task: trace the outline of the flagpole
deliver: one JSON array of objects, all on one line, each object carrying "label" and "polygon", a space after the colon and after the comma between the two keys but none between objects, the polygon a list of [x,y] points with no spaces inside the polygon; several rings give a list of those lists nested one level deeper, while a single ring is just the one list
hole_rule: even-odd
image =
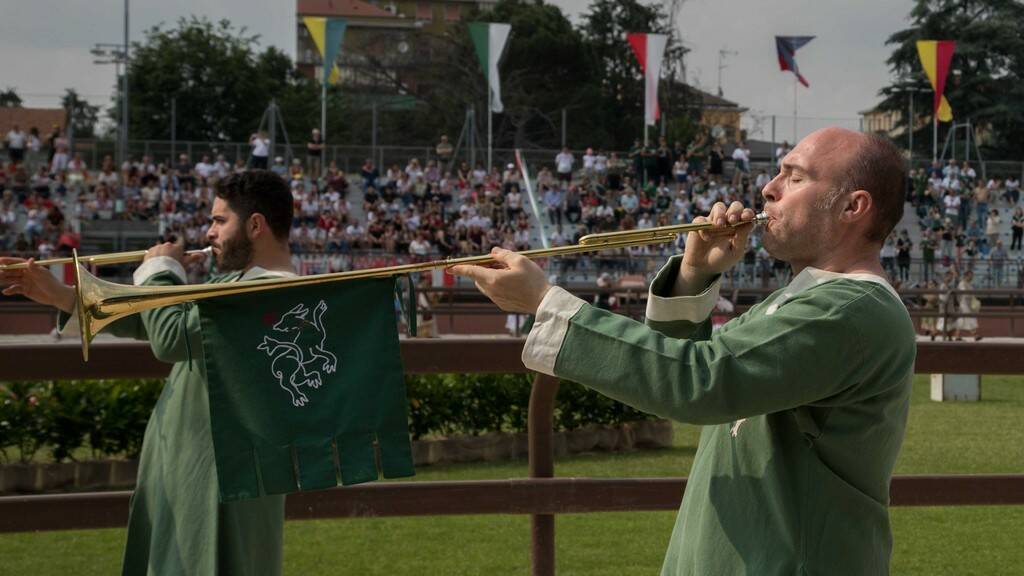
[{"label": "flagpole", "polygon": [[938,123],[937,112],[933,111],[933,164],[937,159],[937,131]]},{"label": "flagpole", "polygon": [[492,105],[493,101],[492,96],[492,89],[488,78],[488,132],[487,155],[488,174],[493,170],[492,157],[492,114],[493,116]]},{"label": "flagpole", "polygon": [[[321,143],[326,143],[326,139],[327,135],[326,131],[327,119],[326,108],[327,86],[327,82],[322,82],[321,105]],[[319,174],[315,177],[319,178]]]},{"label": "flagpole", "polygon": [[794,87],[793,114],[793,144],[795,147],[797,140],[797,105],[798,83],[798,78],[794,75],[793,85]]}]

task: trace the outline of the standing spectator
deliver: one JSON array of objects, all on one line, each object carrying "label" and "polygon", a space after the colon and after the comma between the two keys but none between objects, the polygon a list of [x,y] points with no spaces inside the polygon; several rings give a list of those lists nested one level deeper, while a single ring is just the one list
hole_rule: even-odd
[{"label": "standing spectator", "polygon": [[556,169],[559,180],[568,183],[571,181],[574,161],[574,157],[568,148],[563,147],[562,151],[555,157]]},{"label": "standing spectator", "polygon": [[964,293],[975,289],[972,283],[973,277],[973,271],[967,270],[963,275],[957,287],[959,294],[957,311],[962,315],[957,320],[954,335],[955,340],[961,341],[965,332],[968,336],[973,336],[975,340],[981,340],[981,336],[977,335],[978,327],[978,322],[976,317],[972,315],[979,313],[981,306],[981,302],[975,295]]},{"label": "standing spectator", "polygon": [[933,234],[932,230],[925,230],[921,243],[923,267],[923,279],[926,283],[931,279],[934,274],[935,257],[937,244]]},{"label": "standing spectator", "polygon": [[988,245],[990,248],[995,246],[999,236],[1002,222],[998,209],[992,209],[988,215],[987,221],[984,223],[985,233],[988,239]]},{"label": "standing spectator", "polygon": [[776,148],[775,154],[777,167],[781,167],[784,158],[789,152],[791,148],[787,141],[784,141],[780,146]]},{"label": "standing spectator", "polygon": [[51,128],[51,132],[46,136],[45,145],[48,157],[47,158],[48,164],[52,164],[54,156],[57,151],[57,141],[62,138],[62,133],[59,124],[54,123]]},{"label": "standing spectator", "polygon": [[27,142],[27,137],[26,133],[22,131],[16,122],[5,137],[5,141],[9,157],[11,163],[16,165],[21,164],[24,160],[25,151]]},{"label": "standing spectator", "polygon": [[896,275],[895,265],[896,249],[896,244],[891,234],[882,246],[880,254],[882,267],[890,278],[894,278]]},{"label": "standing spectator", "polygon": [[28,162],[30,166],[34,167],[39,161],[39,156],[42,146],[38,127],[32,126],[29,131],[27,143]]},{"label": "standing spectator", "polygon": [[258,131],[250,136],[249,143],[251,147],[250,167],[254,169],[266,169],[268,165],[268,159],[270,151],[270,140],[262,131]]},{"label": "standing spectator", "polygon": [[994,245],[988,256],[990,261],[990,268],[991,272],[990,277],[991,284],[995,287],[999,287],[1003,284],[1005,267],[1006,261],[1009,256],[1001,240],[997,240]]},{"label": "standing spectator", "polygon": [[911,261],[911,255],[912,243],[905,228],[901,233],[896,243],[896,258],[899,271],[899,279],[903,282],[909,282],[909,273]]},{"label": "standing spectator", "polygon": [[708,153],[708,163],[709,167],[708,172],[712,177],[717,177],[722,175],[724,171],[723,165],[724,155],[720,145],[716,142]]},{"label": "standing spectator", "polygon": [[447,135],[442,135],[440,141],[435,148],[435,151],[438,157],[439,162],[443,168],[447,169],[448,165],[452,158],[454,151],[454,149]]},{"label": "standing spectator", "polygon": [[582,158],[583,175],[588,178],[593,178],[596,174],[596,157],[592,148],[587,148]]},{"label": "standing spectator", "polygon": [[1024,239],[1024,210],[1019,206],[1015,208],[1012,218],[1011,225],[1012,235],[1011,250],[1021,250],[1022,244],[1022,239]]},{"label": "standing spectator", "polygon": [[310,140],[307,143],[307,170],[310,176],[314,180],[318,180],[322,174],[322,162],[324,147],[324,142],[319,129],[312,129]]},{"label": "standing spectator", "polygon": [[734,163],[734,171],[732,181],[732,186],[739,186],[743,177],[749,173],[749,151],[745,146],[743,142],[739,140],[732,154],[732,158]]},{"label": "standing spectator", "polygon": [[977,220],[980,227],[986,228],[986,221],[989,214],[988,208],[989,204],[990,192],[989,188],[980,182],[978,182],[973,191]]}]

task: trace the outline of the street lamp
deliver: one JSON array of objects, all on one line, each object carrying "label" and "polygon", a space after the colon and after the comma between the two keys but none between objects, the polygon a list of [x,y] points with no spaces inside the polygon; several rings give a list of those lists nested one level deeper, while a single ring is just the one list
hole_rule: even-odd
[{"label": "street lamp", "polygon": [[91,52],[97,59],[93,63],[102,64],[114,63],[116,67],[116,73],[120,76],[120,63],[125,65],[124,73],[122,77],[122,94],[120,142],[118,153],[118,161],[119,165],[127,160],[129,129],[128,103],[129,99],[129,85],[128,81],[129,71],[127,64],[129,60],[129,0],[124,0],[123,10],[124,20],[124,35],[122,44],[96,44]]},{"label": "street lamp", "polygon": [[117,155],[119,165],[127,159],[128,118],[127,108],[127,55],[123,44],[103,43],[97,43],[90,51],[94,58],[93,63],[101,65],[115,64],[115,74],[118,78],[122,78],[120,66],[125,65],[125,73],[123,77],[121,112],[119,123]]}]

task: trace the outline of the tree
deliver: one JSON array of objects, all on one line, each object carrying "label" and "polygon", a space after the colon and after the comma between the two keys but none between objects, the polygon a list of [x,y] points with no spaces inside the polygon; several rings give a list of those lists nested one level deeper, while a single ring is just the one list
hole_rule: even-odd
[{"label": "tree", "polygon": [[[603,100],[604,121],[614,140],[620,146],[638,137],[643,116],[644,90],[643,74],[626,38],[627,32],[665,33],[668,37],[663,67],[668,77],[673,78],[683,70],[683,57],[687,51],[678,40],[671,22],[671,15],[661,3],[647,5],[637,0],[594,0],[583,20],[582,31],[593,57],[597,60],[601,78],[600,89]],[[678,91],[663,91],[660,100],[662,113],[672,117],[690,113],[686,104],[686,92]],[[671,86],[673,82],[662,82],[663,87]]]},{"label": "tree", "polygon": [[95,128],[98,121],[99,110],[99,106],[89,104],[88,102],[80,98],[75,90],[68,88],[61,101],[62,107],[68,112],[67,125],[73,119],[73,132],[76,138],[81,138],[88,139],[95,138]]},{"label": "tree", "polygon": [[[214,142],[223,141],[246,141],[259,125],[265,109],[272,99],[292,101],[301,100],[300,95],[317,103],[316,87],[308,80],[299,76],[287,55],[273,47],[257,52],[258,36],[248,35],[244,28],[237,30],[225,19],[215,24],[206,19],[194,17],[178,21],[177,28],[168,30],[156,26],[147,31],[143,42],[133,47],[129,78],[131,135],[139,139],[169,139],[171,130],[171,103],[174,98],[176,111],[176,135],[178,139]],[[110,117],[117,119],[120,102],[110,109]]]},{"label": "tree", "polygon": [[[955,40],[957,44],[944,92],[951,105],[955,122],[969,120],[989,136],[984,142],[986,156],[1002,159],[1021,158],[1020,142],[1024,139],[1024,39],[1019,32],[1020,22],[1024,21],[1024,5],[1014,0],[918,0],[910,13],[911,26],[892,35],[886,42],[896,48],[887,62],[894,76],[892,83],[879,92],[885,99],[878,105],[881,110],[907,110],[912,97],[919,127],[915,134],[915,147],[919,153],[927,154],[931,147],[932,89],[921,67],[916,47],[916,40]],[[949,125],[940,123],[939,148]],[[899,125],[906,127],[906,116],[902,115]]]},{"label": "tree", "polygon": [[14,88],[9,88],[4,91],[0,91],[0,107],[20,107],[23,101]]}]

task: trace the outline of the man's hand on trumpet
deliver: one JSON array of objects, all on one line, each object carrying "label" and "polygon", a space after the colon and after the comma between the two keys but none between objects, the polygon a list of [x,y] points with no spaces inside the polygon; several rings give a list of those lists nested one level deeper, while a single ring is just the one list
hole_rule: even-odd
[{"label": "man's hand on trumpet", "polygon": [[738,223],[753,221],[755,216],[753,209],[746,208],[739,202],[733,202],[728,208],[723,202],[717,202],[712,208],[709,216],[694,218],[693,223],[710,222],[721,228],[701,230],[688,233],[682,264],[674,293],[692,295],[702,292],[714,277],[730,269],[743,257],[749,235],[754,226],[731,226]]},{"label": "man's hand on trumpet", "polygon": [[497,262],[497,268],[490,268],[474,265],[454,265],[448,270],[453,274],[470,278],[475,281],[477,288],[504,311],[535,314],[550,286],[544,272],[539,266],[526,257],[505,249],[494,247],[490,254]]},{"label": "man's hand on trumpet", "polygon": [[6,285],[2,292],[5,296],[21,295],[38,303],[55,307],[70,314],[73,310],[75,303],[75,292],[73,287],[65,285],[52,274],[49,270],[34,263],[34,259],[27,260],[20,258],[0,257],[0,265],[28,262],[27,268],[12,270],[7,270],[0,272],[0,284]]}]

